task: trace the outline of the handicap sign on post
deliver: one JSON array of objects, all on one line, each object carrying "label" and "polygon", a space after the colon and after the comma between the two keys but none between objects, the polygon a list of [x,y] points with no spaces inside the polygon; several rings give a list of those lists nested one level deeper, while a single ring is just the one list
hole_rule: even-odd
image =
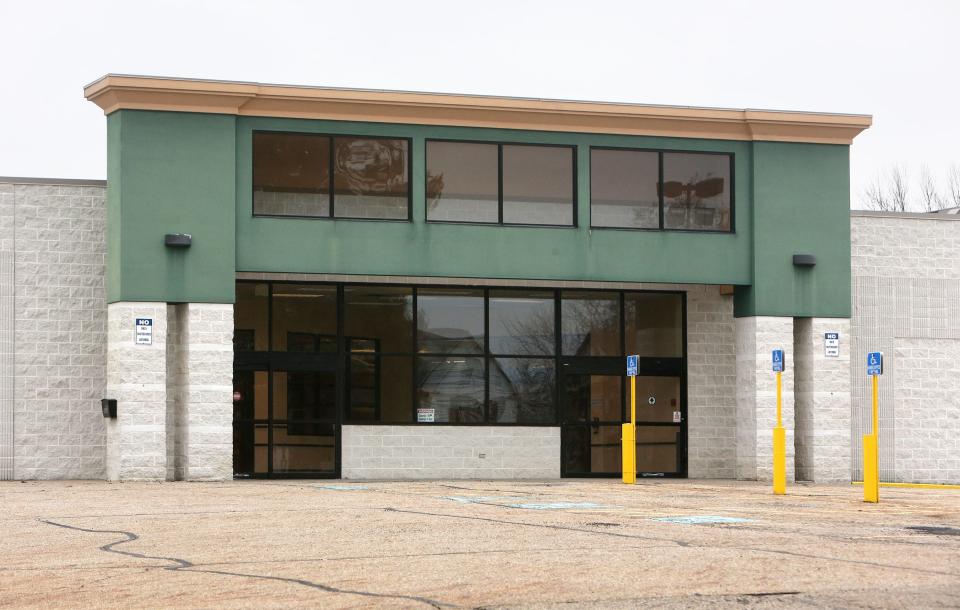
[{"label": "handicap sign on post", "polygon": [[782,349],[774,349],[772,352],[772,368],[773,372],[783,372],[784,368],[784,354]]},{"label": "handicap sign on post", "polygon": [[882,352],[870,352],[867,356],[867,376],[873,376],[882,375],[883,371],[883,357]]},{"label": "handicap sign on post", "polygon": [[637,376],[638,370],[638,355],[628,355],[627,358],[627,376]]}]

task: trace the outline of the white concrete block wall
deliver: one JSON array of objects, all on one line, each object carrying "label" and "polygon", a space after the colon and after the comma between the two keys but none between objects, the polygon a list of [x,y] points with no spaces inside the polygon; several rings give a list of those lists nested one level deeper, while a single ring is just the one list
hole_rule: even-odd
[{"label": "white concrete block wall", "polygon": [[490,426],[403,426],[347,425],[342,428],[342,447],[341,470],[343,479],[555,479],[560,477],[560,427]]},{"label": "white concrete block wall", "polygon": [[[799,318],[794,320],[795,423],[796,479],[818,482],[846,482],[850,480],[850,354],[849,319],[829,318]],[[838,357],[826,356],[824,338],[826,332],[840,333],[840,352]]]},{"label": "white concrete block wall", "polygon": [[[108,305],[107,346],[107,394],[118,401],[118,417],[107,422],[107,479],[112,480],[166,480],[167,473],[167,305],[163,303],[149,303],[119,302]],[[152,345],[135,345],[135,322],[137,318],[150,318],[154,321]]]},{"label": "white concrete block wall", "polygon": [[851,330],[853,347],[851,370],[852,403],[851,436],[853,478],[862,478],[862,435],[871,430],[871,383],[864,370],[865,353],[879,349],[885,353],[884,375],[880,379],[880,454],[881,480],[903,482],[960,483],[957,439],[960,435],[960,401],[956,380],[960,379],[960,239],[960,216],[936,214],[901,214],[854,212],[851,219],[853,311]]},{"label": "white concrete block wall", "polygon": [[14,338],[14,258],[15,214],[15,185],[0,183],[0,480],[12,480],[14,476]]},{"label": "white concrete block wall", "polygon": [[736,431],[737,479],[772,481],[772,431],[776,421],[776,387],[771,365],[772,349],[783,348],[786,365],[782,378],[782,419],[786,434],[786,473],[788,482],[794,480],[794,384],[793,317],[758,317],[737,318],[735,324],[737,388]]},{"label": "white concrete block wall", "polygon": [[[0,256],[0,319],[4,297],[13,298],[14,350],[5,353],[2,367],[11,367],[10,358],[14,355],[13,419],[15,455],[13,476],[23,479],[79,478],[103,478],[105,474],[104,456],[105,426],[100,409],[106,378],[105,221],[105,187],[96,185],[19,183],[3,186],[4,213],[0,213],[0,244],[14,255],[12,278]],[[9,206],[12,185],[13,224],[11,233]],[[11,395],[0,392],[0,404]]]},{"label": "white concrete block wall", "polygon": [[688,475],[692,478],[735,478],[737,461],[736,446],[736,383],[735,330],[732,295],[722,295],[718,286],[687,287],[688,385]]},{"label": "white concrete block wall", "polygon": [[224,480],[232,478],[233,460],[233,306],[229,304],[189,303],[174,306],[178,311],[180,342],[176,361],[168,364],[177,376],[175,448],[176,479],[181,480]]}]

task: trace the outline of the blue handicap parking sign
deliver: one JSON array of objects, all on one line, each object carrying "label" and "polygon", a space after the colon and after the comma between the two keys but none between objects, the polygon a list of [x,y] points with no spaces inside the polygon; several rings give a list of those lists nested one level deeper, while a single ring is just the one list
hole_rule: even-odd
[{"label": "blue handicap parking sign", "polygon": [[867,356],[867,375],[872,376],[881,375],[883,372],[883,356],[881,352],[870,352]]},{"label": "blue handicap parking sign", "polygon": [[782,372],[784,369],[784,354],[782,349],[776,349],[772,351],[772,368],[773,372]]},{"label": "blue handicap parking sign", "polygon": [[638,370],[638,355],[628,355],[627,358],[627,376],[637,376]]}]

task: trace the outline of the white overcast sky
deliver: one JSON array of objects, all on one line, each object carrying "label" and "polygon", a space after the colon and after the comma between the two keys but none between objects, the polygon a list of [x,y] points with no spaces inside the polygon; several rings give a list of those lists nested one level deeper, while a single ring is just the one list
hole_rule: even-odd
[{"label": "white overcast sky", "polygon": [[105,122],[100,109],[82,98],[82,87],[107,72],[315,85],[742,108],[764,108],[872,114],[875,125],[856,139],[852,149],[852,205],[857,208],[865,186],[894,164],[904,164],[915,180],[924,164],[940,179],[960,159],[960,1],[749,1],[727,0],[636,2],[491,0],[455,1],[380,0],[298,1],[84,1],[0,0],[0,62],[4,92],[0,99],[0,176],[105,178]]}]

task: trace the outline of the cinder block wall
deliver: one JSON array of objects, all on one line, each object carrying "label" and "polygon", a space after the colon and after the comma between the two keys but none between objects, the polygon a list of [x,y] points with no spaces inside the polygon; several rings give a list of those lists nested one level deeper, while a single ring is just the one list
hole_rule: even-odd
[{"label": "cinder block wall", "polygon": [[853,309],[851,328],[853,346],[851,357],[852,416],[851,421],[852,477],[862,480],[862,435],[871,430],[871,383],[864,370],[867,351],[884,351],[885,366],[880,381],[880,468],[882,481],[945,483],[960,483],[960,216],[941,214],[899,214],[868,212],[852,212],[851,227]]},{"label": "cinder block wall", "polygon": [[0,178],[0,479],[105,478],[105,425],[99,408],[106,381],[105,218],[105,183],[93,181],[43,181]]}]

